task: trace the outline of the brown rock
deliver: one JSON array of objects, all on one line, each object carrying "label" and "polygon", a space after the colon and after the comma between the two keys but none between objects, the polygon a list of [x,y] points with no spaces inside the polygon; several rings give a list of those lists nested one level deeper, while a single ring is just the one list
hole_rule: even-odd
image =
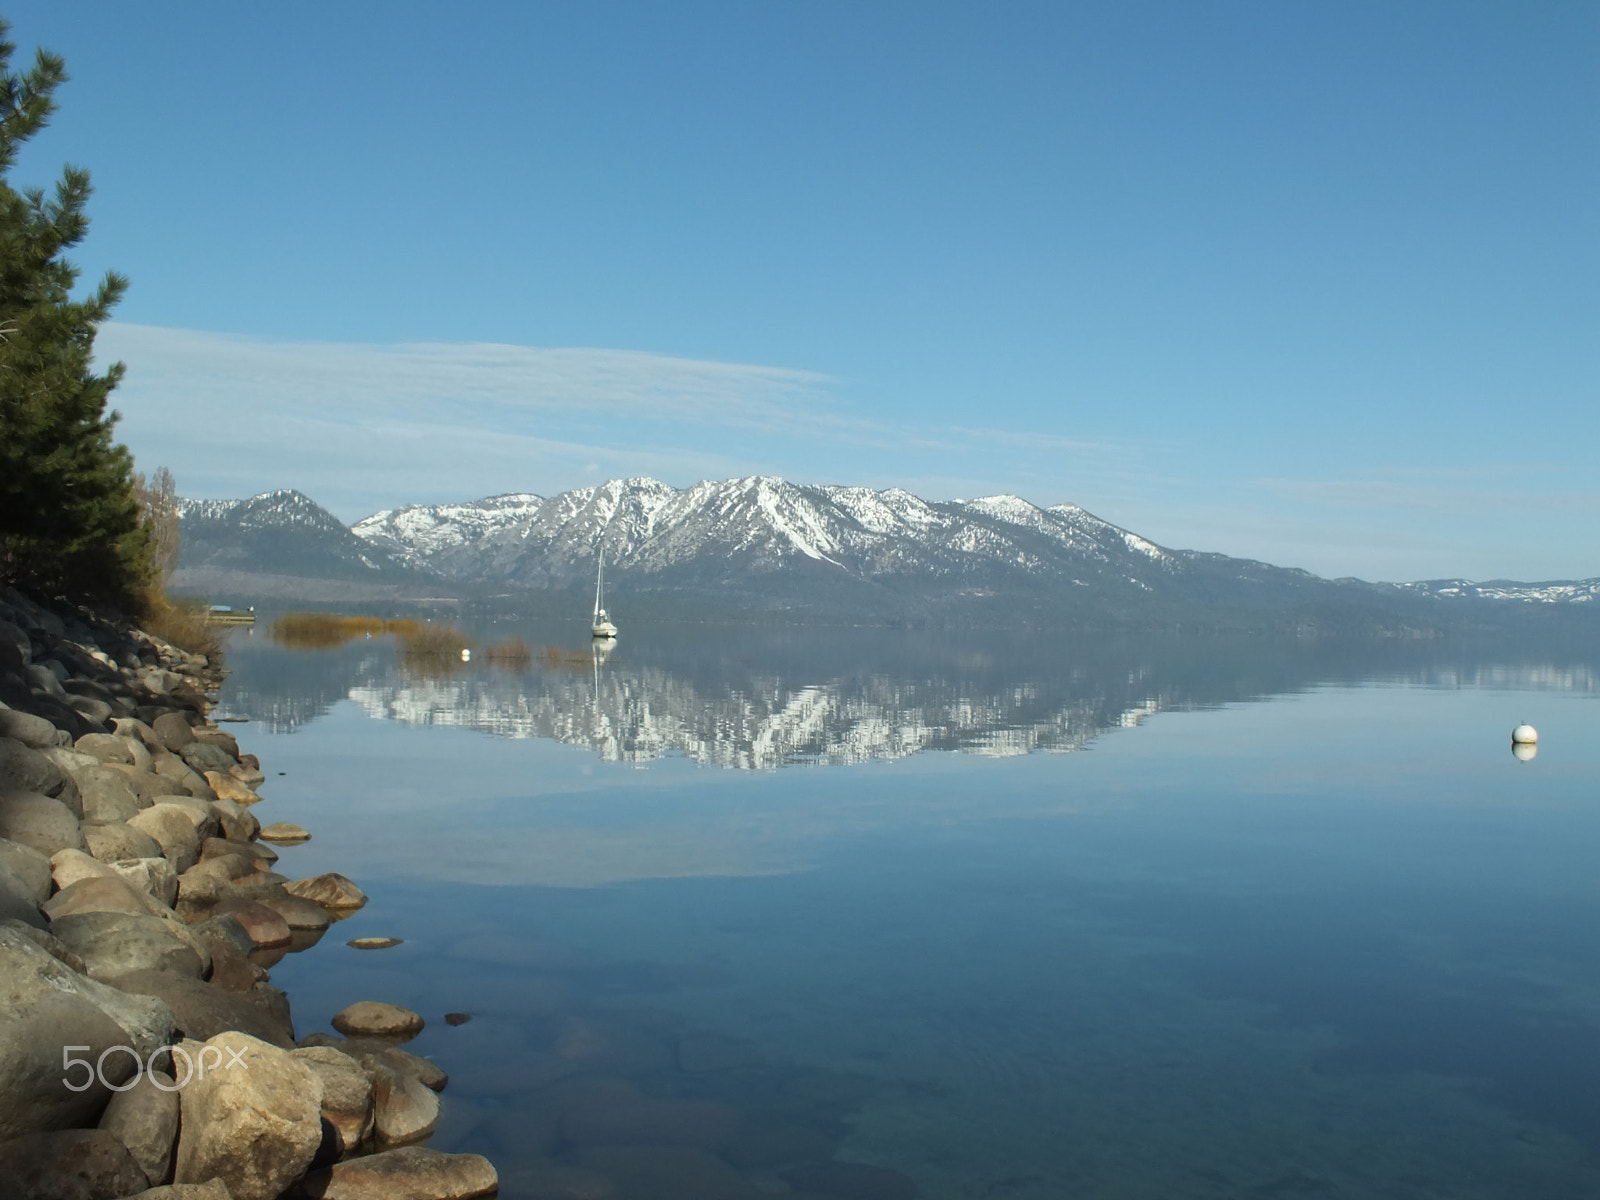
[{"label": "brown rock", "polygon": [[368,901],[364,892],[346,877],[338,873],[327,873],[308,879],[298,880],[285,885],[285,889],[289,894],[313,901],[326,909],[337,911],[352,911],[363,907]]},{"label": "brown rock", "polygon": [[374,1111],[373,1134],[376,1144],[386,1147],[405,1145],[426,1140],[438,1126],[441,1109],[438,1095],[412,1076],[395,1070],[372,1055],[361,1060],[373,1085]]},{"label": "brown rock", "polygon": [[89,825],[82,828],[82,835],[90,854],[98,860],[106,863],[159,856],[163,855],[162,846],[147,834],[124,823]]},{"label": "brown rock", "polygon": [[336,1030],[351,1036],[372,1036],[405,1040],[415,1036],[425,1027],[424,1019],[413,1011],[388,1003],[373,1001],[359,1001],[343,1009],[332,1018],[331,1023]]},{"label": "brown rock", "polygon": [[260,795],[228,772],[209,770],[204,773],[205,779],[219,800],[226,800],[246,806],[254,804],[261,800]]},{"label": "brown rock", "polygon": [[217,1061],[203,1076],[198,1072],[181,1091],[182,1117],[174,1180],[179,1183],[196,1183],[215,1178],[223,1179],[232,1200],[274,1200],[308,1169],[321,1143],[322,1082],[311,1069],[284,1050],[240,1033],[227,1031],[207,1040],[204,1055]]},{"label": "brown rock", "polygon": [[252,901],[245,901],[235,906],[224,906],[222,911],[239,923],[257,948],[270,949],[289,945],[293,933],[283,917],[271,909]]},{"label": "brown rock", "polygon": [[226,1186],[221,1179],[213,1179],[201,1184],[179,1184],[160,1186],[139,1194],[137,1200],[231,1200]]},{"label": "brown rock", "polygon": [[78,820],[70,810],[59,801],[37,793],[13,791],[0,791],[0,837],[31,847],[48,857],[65,848],[84,849],[85,844]]},{"label": "brown rock", "polygon": [[[322,906],[301,897],[285,894],[267,894],[259,897],[257,903],[278,913],[292,930],[311,931],[320,933],[329,927],[330,918]],[[263,873],[257,872],[258,877]]]},{"label": "brown rock", "polygon": [[77,752],[90,755],[103,763],[123,763],[131,765],[135,763],[134,751],[128,741],[113,734],[103,734],[91,733],[78,738],[73,747]]},{"label": "brown rock", "polygon": [[311,834],[301,827],[290,822],[277,822],[261,828],[259,836],[262,840],[282,844],[299,844],[310,840]]},{"label": "brown rock", "polygon": [[308,1174],[292,1195],[307,1200],[463,1200],[494,1195],[499,1185],[498,1175],[488,1160],[478,1155],[451,1154],[416,1146],[396,1149],[344,1162]]},{"label": "brown rock", "polygon": [[180,714],[173,712],[156,717],[150,726],[152,730],[167,750],[177,754],[186,745],[194,740],[193,731],[187,720]]},{"label": "brown rock", "polygon": [[[129,993],[154,997],[165,1003],[171,1010],[178,1028],[189,1037],[199,1040],[216,1036],[230,1030],[241,1031],[268,1043],[288,1049],[294,1046],[293,1030],[282,1009],[283,994],[268,985],[258,985],[246,993],[235,993],[194,978],[188,978],[163,971],[141,970],[106,980],[113,986]],[[176,1065],[178,1075],[182,1074],[181,1065]]]}]

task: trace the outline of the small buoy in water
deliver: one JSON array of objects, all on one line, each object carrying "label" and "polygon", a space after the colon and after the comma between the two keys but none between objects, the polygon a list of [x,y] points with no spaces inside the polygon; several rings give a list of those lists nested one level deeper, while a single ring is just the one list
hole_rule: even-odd
[{"label": "small buoy in water", "polygon": [[471,652],[469,648],[463,648],[460,653],[460,658],[462,662],[471,662]]},{"label": "small buoy in water", "polygon": [[1513,755],[1517,760],[1525,762],[1533,759],[1538,753],[1537,743],[1526,742],[1528,743],[1513,743],[1512,748]]},{"label": "small buoy in water", "polygon": [[1536,744],[1538,740],[1538,732],[1530,725],[1523,723],[1514,728],[1512,732],[1512,744],[1525,744],[1529,745]]}]

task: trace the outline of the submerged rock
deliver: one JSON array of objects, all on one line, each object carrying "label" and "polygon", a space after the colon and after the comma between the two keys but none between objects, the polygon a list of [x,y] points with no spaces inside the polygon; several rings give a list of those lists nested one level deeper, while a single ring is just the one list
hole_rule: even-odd
[{"label": "submerged rock", "polygon": [[343,1009],[332,1018],[331,1025],[342,1033],[353,1036],[373,1036],[386,1038],[409,1039],[422,1031],[425,1021],[419,1014],[396,1005],[374,1001],[359,1001]]},{"label": "submerged rock", "polygon": [[[302,1200],[469,1200],[494,1194],[499,1186],[498,1174],[488,1160],[478,1155],[445,1153],[422,1147],[405,1147],[347,1161],[308,1174],[291,1195]],[[593,1200],[606,1200],[598,1195]]]}]

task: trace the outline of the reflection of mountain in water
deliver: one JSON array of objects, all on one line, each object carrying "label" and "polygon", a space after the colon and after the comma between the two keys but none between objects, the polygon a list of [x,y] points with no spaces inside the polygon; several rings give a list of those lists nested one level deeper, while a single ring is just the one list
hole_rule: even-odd
[{"label": "reflection of mountain in water", "polygon": [[414,723],[466,726],[516,738],[540,737],[591,746],[607,760],[639,762],[679,753],[703,764],[746,769],[808,764],[840,765],[937,749],[1000,755],[1077,749],[1103,728],[1132,722],[1164,706],[1156,697],[1122,709],[1104,698],[1069,699],[1024,686],[1002,695],[963,695],[932,684],[911,684],[880,677],[791,687],[774,676],[743,690],[713,696],[654,666],[631,671],[607,664],[593,678],[509,676],[357,686],[349,694],[372,715]]},{"label": "reflection of mountain in water", "polygon": [[1212,706],[1315,686],[1375,679],[1442,687],[1510,687],[1600,693],[1600,675],[1591,656],[1529,648],[1521,653],[1428,643],[1329,643],[1260,638],[1021,641],[999,637],[940,638],[922,634],[851,631],[770,632],[751,628],[710,638],[704,631],[644,631],[602,664],[569,655],[566,669],[536,665],[521,671],[463,666],[444,677],[424,678],[401,668],[387,639],[355,642],[333,651],[293,652],[251,639],[229,650],[236,674],[225,698],[228,709],[285,732],[315,718],[337,700],[350,698],[375,717],[480,730],[512,738],[546,738],[589,747],[611,761],[645,762],[676,753],[704,764],[741,769],[893,759],[929,749],[1001,756],[1078,749],[1103,730],[1132,724],[1163,710]]}]

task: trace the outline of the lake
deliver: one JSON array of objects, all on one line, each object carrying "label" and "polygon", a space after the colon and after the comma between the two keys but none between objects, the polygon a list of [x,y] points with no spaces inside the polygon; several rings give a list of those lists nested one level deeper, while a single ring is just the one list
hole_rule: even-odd
[{"label": "lake", "polygon": [[[479,645],[521,636],[532,661],[417,662],[386,636],[310,651],[273,645],[264,626],[234,635],[221,712],[269,777],[258,817],[304,824],[314,840],[281,850],[284,874],[347,873],[371,901],[314,947],[273,967],[305,1036],[355,999],[386,999],[421,1011],[429,1026],[410,1047],[451,1073],[436,1148],[488,1154],[509,1197],[614,1196],[711,1200],[790,1190],[814,1197],[1382,1197],[1600,1196],[1600,668],[1594,655],[1547,647],[773,630],[632,625],[601,662],[578,624],[473,629]],[[1525,720],[1541,731],[1537,758],[1514,760],[1508,734]],[[347,948],[358,935],[404,938],[386,951]]]}]

